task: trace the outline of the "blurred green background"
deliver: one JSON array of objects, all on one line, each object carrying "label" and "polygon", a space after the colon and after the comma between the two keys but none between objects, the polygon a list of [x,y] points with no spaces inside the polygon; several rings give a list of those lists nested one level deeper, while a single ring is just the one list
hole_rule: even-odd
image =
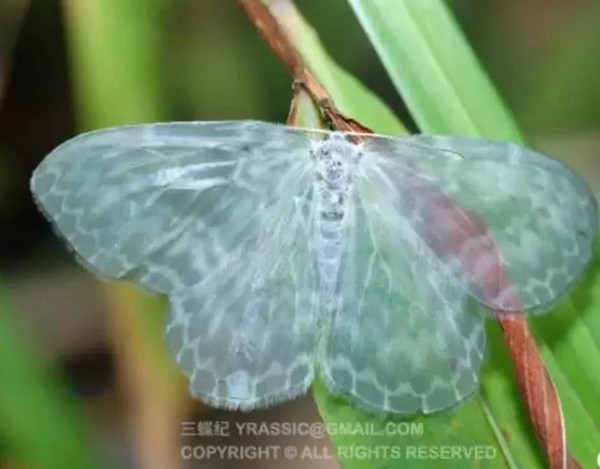
[{"label": "blurred green background", "polygon": [[[233,1],[214,0],[0,0],[0,346],[0,467],[137,467],[144,468],[209,467],[280,467],[277,461],[181,461],[182,421],[256,419],[319,419],[310,398],[250,416],[212,411],[189,401],[182,378],[172,368],[160,341],[161,305],[124,287],[107,287],[80,268],[37,211],[27,188],[31,171],[54,146],[81,131],[96,127],[157,120],[257,119],[284,122],[292,95],[290,77]],[[587,0],[448,0],[448,4],[495,84],[530,141],[536,146],[571,163],[600,194],[600,3]],[[315,28],[332,57],[374,91],[415,131],[412,121],[345,0],[297,0],[298,7]],[[319,461],[320,467],[336,467],[335,461]],[[315,467],[315,461],[305,461],[295,467]],[[142,318],[134,311],[142,311],[153,320]]]}]

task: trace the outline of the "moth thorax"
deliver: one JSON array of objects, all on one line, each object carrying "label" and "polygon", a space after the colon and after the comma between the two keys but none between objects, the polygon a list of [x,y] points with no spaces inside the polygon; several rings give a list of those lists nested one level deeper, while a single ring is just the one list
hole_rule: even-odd
[{"label": "moth thorax", "polygon": [[351,182],[357,158],[357,147],[342,135],[332,134],[330,138],[320,143],[315,150],[315,154],[317,166],[317,177],[326,184],[328,188],[333,189],[343,188]]}]

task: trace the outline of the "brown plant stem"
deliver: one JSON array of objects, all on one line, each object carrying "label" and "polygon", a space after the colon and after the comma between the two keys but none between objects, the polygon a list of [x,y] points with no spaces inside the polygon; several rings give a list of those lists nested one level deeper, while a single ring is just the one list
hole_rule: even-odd
[{"label": "brown plant stem", "polygon": [[525,319],[522,315],[516,314],[509,316],[500,316],[498,319],[504,335],[504,339],[514,364],[516,377],[520,392],[538,439],[543,447],[551,468],[581,469],[582,467],[568,451],[566,440],[564,421],[559,397],[553,382],[546,369]]},{"label": "brown plant stem", "polygon": [[[546,369],[534,339],[523,316],[519,314],[508,315],[499,313],[497,318],[503,332],[505,341],[514,365],[516,378],[523,401],[526,407],[536,434],[546,454],[551,469],[578,469],[581,465],[567,452],[564,422],[559,399],[553,383]],[[288,68],[299,85],[305,88],[324,114],[338,130],[366,133],[372,132],[355,120],[347,118],[338,111],[327,92],[304,65],[284,27],[278,20],[277,15],[272,13],[268,6],[277,3],[280,8],[283,4],[287,9],[295,9],[292,0],[238,0],[239,5],[243,8],[262,36],[281,60]],[[472,220],[475,227],[482,227],[475,215]],[[465,236],[470,234],[465,230]],[[446,203],[453,203],[446,199]]]}]

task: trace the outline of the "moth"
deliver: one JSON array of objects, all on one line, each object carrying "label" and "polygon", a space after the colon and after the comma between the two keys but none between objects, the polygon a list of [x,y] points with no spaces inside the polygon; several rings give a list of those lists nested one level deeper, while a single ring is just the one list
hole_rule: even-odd
[{"label": "moth", "polygon": [[476,391],[485,348],[484,320],[495,315],[539,313],[549,309],[584,274],[592,259],[592,249],[598,226],[596,203],[585,182],[561,162],[516,144],[456,136],[416,135],[404,138],[302,129],[258,121],[225,121],[150,124],[115,128],[83,134],[60,145],[43,160],[32,175],[31,188],[37,204],[87,268],[104,278],[128,280],[169,297],[166,339],[180,368],[189,378],[191,393],[212,406],[246,410],[268,406],[305,393],[317,372],[331,392],[345,394],[355,405],[371,411],[404,414],[438,412],[464,399]]}]

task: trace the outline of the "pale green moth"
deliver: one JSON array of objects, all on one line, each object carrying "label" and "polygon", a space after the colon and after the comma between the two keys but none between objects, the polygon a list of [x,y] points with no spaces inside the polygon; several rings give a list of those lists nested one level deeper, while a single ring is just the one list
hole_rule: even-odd
[{"label": "pale green moth", "polygon": [[165,334],[178,364],[190,380],[191,394],[217,407],[251,409],[294,398],[306,391],[317,372],[333,393],[344,393],[358,406],[375,411],[405,414],[442,410],[476,391],[485,345],[484,320],[487,315],[545,311],[581,277],[590,263],[597,226],[596,203],[584,181],[562,163],[515,144],[449,136],[414,136],[406,138],[366,135],[356,144],[350,134],[292,128],[264,122],[233,121],[150,124],[95,131],[67,141],[47,156],[32,175],[32,190],[41,209],[87,267],[104,278],[125,279],[169,296],[169,316]]}]

